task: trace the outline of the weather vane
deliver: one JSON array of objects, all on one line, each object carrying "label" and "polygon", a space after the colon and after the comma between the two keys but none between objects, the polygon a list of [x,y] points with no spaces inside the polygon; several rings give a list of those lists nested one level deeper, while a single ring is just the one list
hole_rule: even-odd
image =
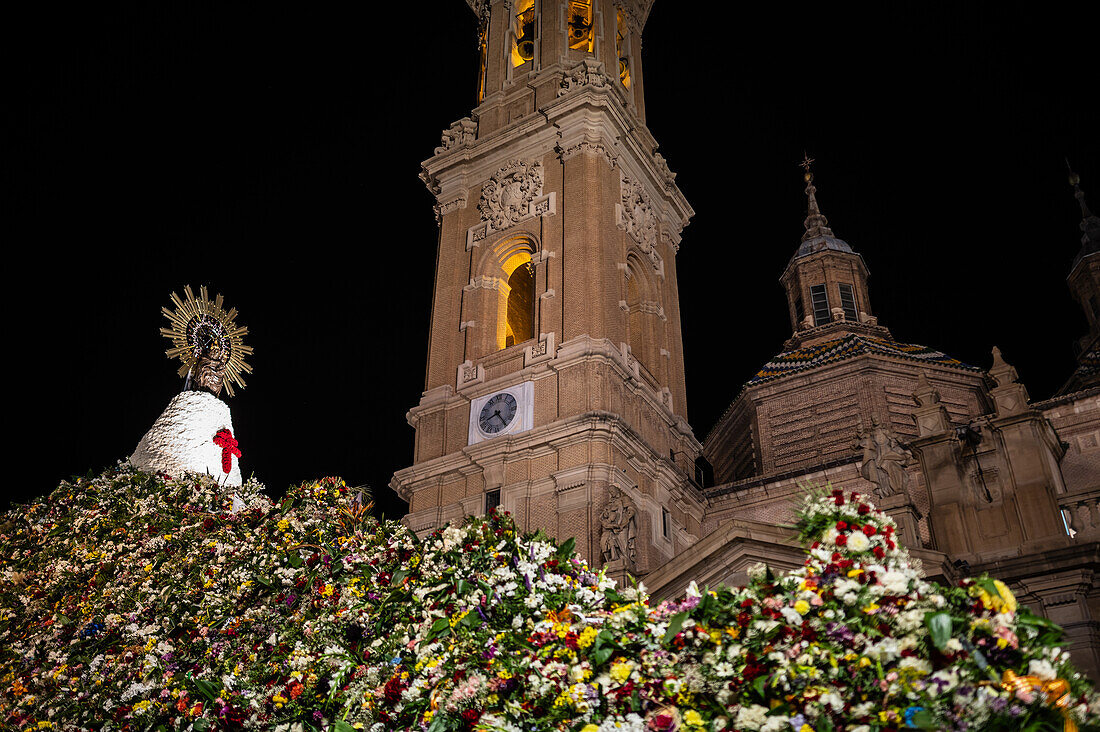
[{"label": "weather vane", "polygon": [[804,177],[807,182],[812,181],[812,173],[810,167],[814,160],[808,156],[808,155],[804,150],[804,158],[798,165],[804,169],[805,173]]},{"label": "weather vane", "polygon": [[173,291],[170,296],[176,310],[161,309],[172,327],[159,329],[161,334],[172,341],[172,347],[165,352],[168,357],[180,359],[179,376],[187,378],[185,390],[203,390],[219,395],[223,384],[229,396],[234,396],[233,383],[244,388],[243,373],[253,373],[243,357],[253,354],[252,348],[243,344],[243,338],[248,332],[247,328],[236,324],[237,311],[234,307],[227,312],[223,307],[223,298],[220,293],[211,301],[205,286],[200,286],[200,297],[196,299],[190,286],[185,286],[183,299]]}]

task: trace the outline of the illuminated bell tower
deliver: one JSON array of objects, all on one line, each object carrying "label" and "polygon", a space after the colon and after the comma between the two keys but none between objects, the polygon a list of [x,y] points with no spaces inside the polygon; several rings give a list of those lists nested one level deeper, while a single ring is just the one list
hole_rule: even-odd
[{"label": "illuminated bell tower", "polygon": [[406,521],[418,534],[501,504],[525,530],[542,529],[562,540],[573,537],[582,556],[614,573],[643,575],[698,539],[703,500],[693,480],[700,447],[688,424],[675,258],[682,230],[693,214],[644,123],[643,78],[638,51],[651,0],[467,0],[480,19],[481,66],[477,84],[478,107],[444,131],[441,144],[423,165],[422,177],[437,200],[438,250],[424,395],[407,416],[416,433],[413,465],[396,473],[390,484],[410,505]]}]

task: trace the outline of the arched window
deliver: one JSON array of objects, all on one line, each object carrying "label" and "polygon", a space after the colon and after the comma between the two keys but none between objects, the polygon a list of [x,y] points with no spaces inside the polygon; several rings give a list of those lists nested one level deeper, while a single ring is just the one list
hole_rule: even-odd
[{"label": "arched window", "polygon": [[592,9],[592,0],[571,0],[569,4],[568,18],[569,44],[570,49],[593,53],[594,41]]},{"label": "arched window", "polygon": [[516,0],[514,9],[511,52],[512,66],[518,67],[532,60],[535,54],[535,23],[536,17],[535,0]]},{"label": "arched window", "polygon": [[536,310],[535,270],[532,256],[536,250],[536,244],[526,235],[518,235],[502,241],[492,248],[490,270],[485,273],[493,278],[497,292],[495,345],[498,350],[522,343],[537,335]]},{"label": "arched window", "polygon": [[620,8],[617,13],[616,51],[618,56],[620,80],[624,87],[630,89],[630,55],[628,30],[625,17],[623,12]]},{"label": "arched window", "polygon": [[646,266],[632,253],[627,256],[627,265],[625,271],[625,300],[627,308],[627,341],[635,357],[648,369],[656,369],[659,365],[656,358],[659,348],[656,321],[658,308],[652,284],[648,278]]},{"label": "arched window", "polygon": [[534,269],[528,253],[525,260],[516,266],[510,275],[508,281],[509,291],[507,301],[507,320],[505,340],[505,347],[534,338],[534,288],[535,284]]}]

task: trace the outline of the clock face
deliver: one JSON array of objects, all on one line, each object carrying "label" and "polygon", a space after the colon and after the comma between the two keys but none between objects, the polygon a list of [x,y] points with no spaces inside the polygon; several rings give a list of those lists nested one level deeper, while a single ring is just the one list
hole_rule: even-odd
[{"label": "clock face", "polygon": [[484,405],[479,415],[478,424],[481,431],[486,434],[491,435],[499,433],[511,423],[517,414],[518,406],[516,398],[510,393],[502,392],[491,397]]}]

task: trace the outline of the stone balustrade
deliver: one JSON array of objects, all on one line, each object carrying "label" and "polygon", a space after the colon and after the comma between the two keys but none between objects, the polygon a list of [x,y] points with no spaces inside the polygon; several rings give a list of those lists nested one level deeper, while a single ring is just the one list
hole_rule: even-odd
[{"label": "stone balustrade", "polygon": [[1091,490],[1059,496],[1059,505],[1069,526],[1071,535],[1077,540],[1095,540],[1100,539],[1100,489]]}]

